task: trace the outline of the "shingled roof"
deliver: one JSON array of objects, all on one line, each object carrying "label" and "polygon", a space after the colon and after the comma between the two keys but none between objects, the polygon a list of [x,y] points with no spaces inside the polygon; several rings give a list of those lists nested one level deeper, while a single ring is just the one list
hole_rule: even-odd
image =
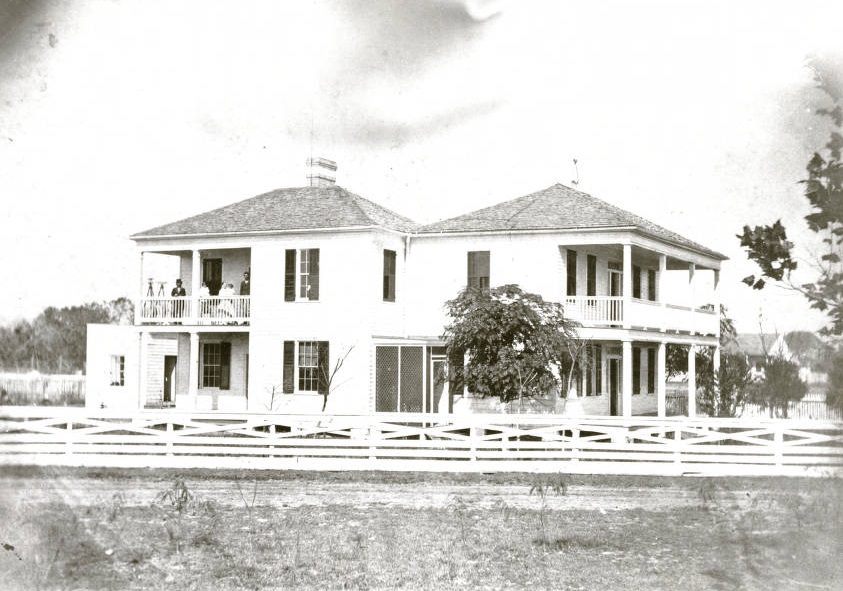
[{"label": "shingled roof", "polygon": [[409,219],[337,186],[325,187],[304,187],[279,189],[194,216],[134,234],[133,239],[151,238],[168,236],[201,235],[364,227],[381,227],[410,233],[419,225]]},{"label": "shingled roof", "polygon": [[519,231],[553,229],[567,230],[572,229],[629,228],[648,236],[693,249],[722,260],[728,257],[645,219],[578,190],[557,183],[543,190],[521,197],[459,216],[423,226],[416,231],[422,234],[491,231]]}]

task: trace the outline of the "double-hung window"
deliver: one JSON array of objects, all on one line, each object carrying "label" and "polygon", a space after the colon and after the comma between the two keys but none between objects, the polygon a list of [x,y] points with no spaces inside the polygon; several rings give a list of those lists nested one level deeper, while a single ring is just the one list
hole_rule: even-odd
[{"label": "double-hung window", "polygon": [[473,251],[468,253],[467,260],[467,287],[482,290],[489,290],[490,286],[490,251]]},{"label": "double-hung window", "polygon": [[319,249],[286,249],[285,254],[285,278],[284,297],[285,301],[315,301],[319,299]]},{"label": "double-hung window", "polygon": [[231,343],[227,342],[218,342],[214,343],[204,343],[202,347],[201,387],[206,388],[218,388],[222,390],[226,390],[230,389],[230,375]]},{"label": "double-hung window", "polygon": [[328,366],[329,354],[329,343],[325,341],[284,341],[283,346],[283,393],[322,393],[326,392],[329,376]]},{"label": "double-hung window", "polygon": [[121,355],[112,355],[110,361],[110,386],[124,386],[125,384],[124,377],[125,379],[125,356]]},{"label": "double-hung window", "polygon": [[396,252],[392,250],[383,250],[383,301],[395,302],[396,280]]}]

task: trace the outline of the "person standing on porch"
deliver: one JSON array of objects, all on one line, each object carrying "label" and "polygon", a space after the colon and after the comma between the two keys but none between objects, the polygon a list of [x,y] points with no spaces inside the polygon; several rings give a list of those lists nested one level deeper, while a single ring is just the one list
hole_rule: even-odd
[{"label": "person standing on porch", "polygon": [[[177,298],[178,297],[186,297],[186,291],[182,284],[182,281],[179,277],[176,281],[176,286],[172,289],[171,293],[171,297]],[[173,313],[174,317],[182,317],[184,312],[184,302],[180,301],[175,301],[173,304]]]},{"label": "person standing on porch", "polygon": [[243,279],[240,284],[240,289],[239,293],[241,296],[246,295],[250,295],[250,275],[249,271],[243,272]]}]

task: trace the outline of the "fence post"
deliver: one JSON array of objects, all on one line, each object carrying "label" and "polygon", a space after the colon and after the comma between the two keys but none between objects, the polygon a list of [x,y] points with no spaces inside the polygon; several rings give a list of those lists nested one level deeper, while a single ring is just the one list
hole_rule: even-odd
[{"label": "fence post", "polygon": [[580,454],[579,444],[580,434],[580,429],[571,429],[572,440],[571,443],[571,450],[572,454],[571,461],[574,462],[578,462]]},{"label": "fence post", "polygon": [[774,424],[774,453],[775,465],[779,467],[782,466],[783,460],[783,443],[784,441],[783,436],[784,426],[780,423]]},{"label": "fence post", "polygon": [[[275,438],[276,431],[276,427],[275,424],[271,424],[269,429],[271,437],[270,440],[274,442]],[[275,448],[274,444],[270,444],[269,448],[270,450],[269,457],[274,457],[274,454],[272,450],[276,449]]]},{"label": "fence post", "polygon": [[674,431],[674,442],[675,440],[674,449],[674,462],[677,464],[681,464],[682,460],[681,455],[681,442],[682,438],[681,427],[676,427]]},{"label": "fence post", "polygon": [[73,451],[72,441],[73,437],[72,428],[73,430],[73,423],[72,419],[68,420],[66,428],[67,441],[66,442],[66,452],[65,450],[66,455],[72,455]]},{"label": "fence post", "polygon": [[167,449],[166,455],[171,456],[173,455],[173,433],[174,433],[172,420],[168,420],[167,425],[166,431],[167,435],[166,449]]}]

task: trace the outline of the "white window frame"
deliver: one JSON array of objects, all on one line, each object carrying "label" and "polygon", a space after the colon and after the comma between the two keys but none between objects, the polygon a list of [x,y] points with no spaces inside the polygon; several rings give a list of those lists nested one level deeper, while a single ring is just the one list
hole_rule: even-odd
[{"label": "white window frame", "polygon": [[[294,392],[302,394],[318,394],[319,380],[318,370],[319,348],[319,340],[311,340],[309,341],[295,341],[294,360]],[[301,387],[303,380],[310,383],[312,389],[304,389]],[[312,365],[302,365],[303,355],[307,355],[307,360],[312,362]],[[306,377],[303,374],[303,370],[310,370],[310,376]],[[307,351],[302,350],[306,347],[310,347],[309,356]]]}]

